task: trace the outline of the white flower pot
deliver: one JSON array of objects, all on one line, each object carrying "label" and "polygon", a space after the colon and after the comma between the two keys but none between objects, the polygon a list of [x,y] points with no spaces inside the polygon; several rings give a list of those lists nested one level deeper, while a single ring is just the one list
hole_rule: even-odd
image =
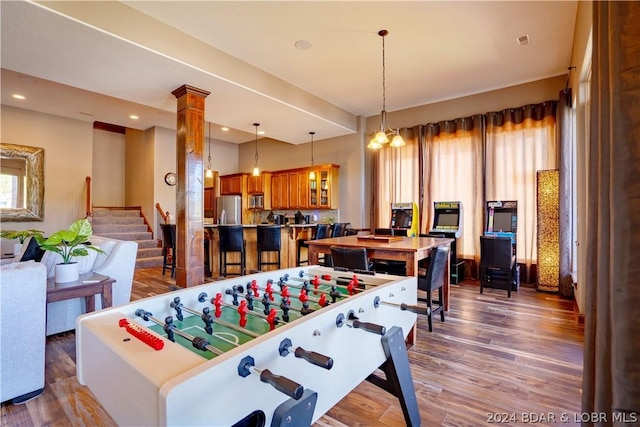
[{"label": "white flower pot", "polygon": [[23,244],[21,243],[15,243],[14,246],[13,252],[14,256],[16,256],[21,253],[20,252],[22,248]]},{"label": "white flower pot", "polygon": [[79,267],[78,263],[72,263],[68,264],[55,264],[55,283],[61,283],[72,282],[79,279]]}]

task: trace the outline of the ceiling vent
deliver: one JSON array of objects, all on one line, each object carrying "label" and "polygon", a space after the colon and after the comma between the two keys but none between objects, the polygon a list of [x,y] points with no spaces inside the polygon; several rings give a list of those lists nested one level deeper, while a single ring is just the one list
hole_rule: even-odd
[{"label": "ceiling vent", "polygon": [[527,34],[517,37],[517,41],[520,46],[525,46],[529,44],[530,44],[530,38],[528,34]]}]

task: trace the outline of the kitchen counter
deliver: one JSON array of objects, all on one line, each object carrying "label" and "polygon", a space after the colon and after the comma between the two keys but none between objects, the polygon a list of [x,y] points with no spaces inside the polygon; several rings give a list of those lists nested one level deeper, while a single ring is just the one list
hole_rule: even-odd
[{"label": "kitchen counter", "polygon": [[[302,228],[315,227],[318,225],[314,223],[312,224],[292,224],[280,225],[281,227],[286,228],[288,227],[293,228]],[[241,225],[245,228],[255,228],[259,225],[277,225],[275,224],[243,224]],[[216,228],[220,225],[218,224],[205,224],[204,227],[207,228]]]},{"label": "kitchen counter", "polygon": [[[280,225],[281,229],[281,248],[280,252],[281,264],[281,268],[288,268],[297,266],[297,240],[309,240],[312,236],[312,231],[318,224],[288,224],[286,225]],[[257,270],[257,224],[243,224],[244,234],[244,239],[246,243],[246,272],[248,275],[251,270]],[[220,263],[218,224],[208,224],[204,226],[206,238],[210,240],[211,244],[209,245],[210,257],[210,267],[214,278],[219,277],[219,261]],[[272,261],[276,261],[276,253],[264,254],[264,260]],[[233,258],[236,254],[229,254],[229,260],[234,263]],[[273,224],[260,224],[263,225],[275,225]]]}]

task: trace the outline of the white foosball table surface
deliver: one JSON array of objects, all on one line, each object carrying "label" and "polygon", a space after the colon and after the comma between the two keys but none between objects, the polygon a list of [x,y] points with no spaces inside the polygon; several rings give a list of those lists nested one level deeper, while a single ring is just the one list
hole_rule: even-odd
[{"label": "white foosball table surface", "polygon": [[[262,330],[218,355],[203,357],[201,353],[167,339],[161,328],[152,320],[147,321],[135,313],[141,309],[164,322],[170,315],[178,328],[183,324],[175,319],[176,311],[172,306],[177,296],[185,309],[200,313],[205,306],[216,312],[211,299],[221,292],[227,305],[221,308],[229,316],[235,316],[232,297],[224,292],[239,284],[245,288],[253,279],[262,290],[269,279],[274,280],[273,289],[279,289],[277,282],[287,273],[289,277],[292,307],[299,307],[296,288],[302,285],[301,273],[308,279],[313,275],[351,278],[353,274],[316,266],[271,271],[213,282],[148,298],[82,316],[77,320],[77,376],[80,383],[88,386],[96,398],[118,424],[123,426],[180,425],[232,426],[253,411],[262,410],[269,426],[276,407],[291,398],[260,379],[255,371],[244,377],[239,374],[239,364],[249,356],[255,361],[255,368],[288,378],[303,387],[317,393],[317,401],[313,415],[314,422],[378,368],[386,359],[379,334],[356,328],[348,320],[350,312],[360,321],[378,325],[388,329],[394,326],[401,327],[405,337],[416,322],[416,314],[398,309],[401,303],[415,305],[417,300],[416,278],[385,275],[358,275],[359,280],[367,284],[364,290],[323,307],[311,304],[315,311],[304,316],[292,311],[289,323],[281,322],[270,332],[267,322],[256,316],[247,316],[252,324],[263,323]],[[132,335],[118,324],[123,319],[150,334],[164,346],[157,351]],[[297,347],[329,357],[333,362],[331,369],[323,369],[293,355]],[[288,355],[281,356],[279,349],[284,339],[290,339],[292,346]],[[189,334],[211,339],[203,328],[191,327]],[[186,321],[200,320],[198,315],[182,310]],[[256,297],[255,311],[261,311],[261,305]],[[207,300],[198,299],[203,293],[207,295]],[[231,335],[242,335],[231,329]],[[345,320],[338,326],[340,315]],[[309,297],[319,298],[310,291]],[[329,289],[329,284],[319,287]]]}]

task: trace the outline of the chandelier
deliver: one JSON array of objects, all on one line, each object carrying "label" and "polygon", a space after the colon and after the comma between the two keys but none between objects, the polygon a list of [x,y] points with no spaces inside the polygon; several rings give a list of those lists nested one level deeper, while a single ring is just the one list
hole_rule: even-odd
[{"label": "chandelier", "polygon": [[379,30],[378,35],[382,37],[382,89],[383,101],[381,115],[381,120],[380,129],[370,141],[367,147],[373,149],[378,149],[383,147],[383,145],[389,142],[389,137],[392,137],[390,146],[395,147],[400,147],[406,144],[399,132],[399,129],[392,129],[388,126],[386,107],[386,78],[385,55],[385,38],[388,34],[388,30]]}]

